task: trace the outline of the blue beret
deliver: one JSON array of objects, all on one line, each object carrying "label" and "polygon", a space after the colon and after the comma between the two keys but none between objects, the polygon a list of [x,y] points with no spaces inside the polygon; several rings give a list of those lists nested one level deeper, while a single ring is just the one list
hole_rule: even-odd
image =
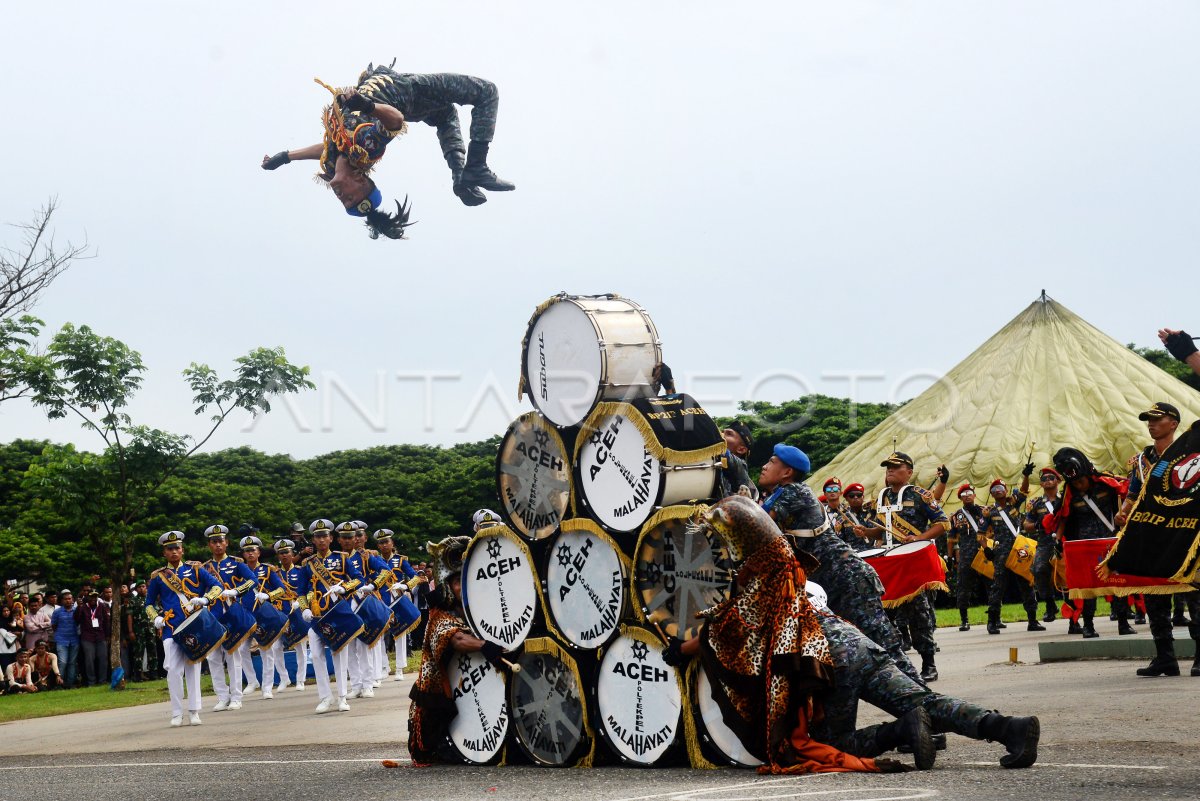
[{"label": "blue beret", "polygon": [[376,186],[369,195],[362,201],[355,206],[345,208],[346,213],[352,216],[361,217],[365,217],[368,212],[373,211],[379,208],[383,201],[381,192]]},{"label": "blue beret", "polygon": [[773,453],[782,462],[786,465],[801,473],[806,474],[811,470],[811,464],[809,458],[804,452],[795,446],[779,443],[774,446]]}]

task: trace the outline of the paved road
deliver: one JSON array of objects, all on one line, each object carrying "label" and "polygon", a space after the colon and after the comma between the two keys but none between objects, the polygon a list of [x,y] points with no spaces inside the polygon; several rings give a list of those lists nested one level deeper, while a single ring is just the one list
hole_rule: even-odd
[{"label": "paved road", "polygon": [[[255,799],[394,799],[416,794],[425,799],[620,799],[632,801],[795,798],[842,801],[924,798],[1113,800],[1200,797],[1200,726],[1195,722],[1200,679],[1136,679],[1132,662],[1110,661],[1008,665],[1008,647],[1018,647],[1020,659],[1036,660],[1036,642],[1062,633],[1028,634],[1012,626],[1001,637],[989,637],[981,630],[940,632],[940,690],[1007,712],[1040,714],[1044,730],[1038,766],[1025,772],[999,769],[1000,746],[954,738],[933,771],[889,776],[837,775],[778,779],[749,772],[606,768],[564,771],[527,768],[382,768],[381,758],[406,760],[404,741],[408,682],[386,682],[376,699],[353,701],[351,712],[314,716],[315,692],[289,693],[272,701],[251,700],[239,713],[205,713],[203,727],[170,730],[166,704],[0,725],[7,756],[0,758],[0,799],[98,798],[98,787],[124,798],[195,797],[208,793],[228,798],[231,776],[253,781]],[[882,719],[876,711],[865,708],[861,723]]]}]

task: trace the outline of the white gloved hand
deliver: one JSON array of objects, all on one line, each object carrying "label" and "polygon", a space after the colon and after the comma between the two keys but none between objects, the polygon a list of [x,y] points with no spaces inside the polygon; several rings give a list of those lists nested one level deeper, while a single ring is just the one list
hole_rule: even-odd
[{"label": "white gloved hand", "polygon": [[305,622],[311,622],[313,618],[312,612],[308,609],[304,609],[302,612],[302,617]]},{"label": "white gloved hand", "polygon": [[226,589],[221,593],[221,597],[228,600],[231,600],[237,597],[237,591],[234,589]]},{"label": "white gloved hand", "polygon": [[354,595],[360,601],[364,599],[370,592],[370,586],[364,586],[355,591]]},{"label": "white gloved hand", "polygon": [[193,610],[208,605],[208,599],[201,596],[200,596],[189,599],[188,604]]},{"label": "white gloved hand", "polygon": [[291,607],[289,611],[294,612],[300,608],[300,604],[299,604],[298,600],[291,601]]},{"label": "white gloved hand", "polygon": [[263,592],[257,592],[255,598],[260,602],[264,602],[269,601],[270,598],[268,594]]},{"label": "white gloved hand", "polygon": [[165,625],[165,619],[161,616],[157,616],[153,622],[154,627],[159,630],[163,629]]},{"label": "white gloved hand", "polygon": [[343,584],[339,583],[332,586],[328,589],[328,594],[334,596],[339,596],[344,594],[346,590]]}]

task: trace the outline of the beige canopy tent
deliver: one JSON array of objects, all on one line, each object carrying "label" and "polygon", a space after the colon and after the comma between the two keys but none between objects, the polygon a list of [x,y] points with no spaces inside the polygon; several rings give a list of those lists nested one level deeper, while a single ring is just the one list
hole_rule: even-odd
[{"label": "beige canopy tent", "polygon": [[[869,499],[882,487],[883,471],[879,464],[894,448],[910,455],[916,464],[912,483],[930,487],[939,464],[945,463],[952,474],[945,501],[948,506],[959,506],[953,489],[966,480],[973,483],[984,500],[989,482],[999,476],[1012,486],[1021,481],[1021,471],[1032,446],[1034,463],[1047,466],[1058,447],[1073,446],[1085,452],[1100,469],[1125,474],[1129,458],[1149,442],[1145,425],[1137,416],[1157,401],[1168,401],[1180,409],[1183,427],[1200,417],[1200,394],[1088,323],[1044,294],[945,375],[943,379],[896,411],[833,459],[807,482],[817,493],[828,476],[865,484]],[[1162,321],[1146,320],[1147,331]],[[1036,495],[1037,474],[1030,485]]]}]

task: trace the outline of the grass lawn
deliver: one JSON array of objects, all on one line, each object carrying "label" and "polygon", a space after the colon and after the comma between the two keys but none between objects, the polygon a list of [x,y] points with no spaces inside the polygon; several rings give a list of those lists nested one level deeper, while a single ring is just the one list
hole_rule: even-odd
[{"label": "grass lawn", "polygon": [[[1018,603],[1003,605],[1001,609],[1001,621],[1008,623],[1018,622],[1022,623],[1026,622],[1025,609]],[[961,624],[958,608],[935,609],[938,627],[945,627],[952,626],[956,628]],[[968,620],[971,625],[987,625],[987,608],[984,604],[968,608]],[[1110,605],[1105,599],[1099,598],[1097,605],[1096,617],[1106,619],[1110,613]],[[1045,610],[1044,603],[1038,603],[1038,618],[1039,622]]]},{"label": "grass lawn", "polygon": [[[68,691],[58,690],[33,694],[0,697],[0,723],[81,712],[120,708],[169,701],[166,679],[139,683],[127,683],[125,690],[115,691],[105,686],[81,688]],[[212,698],[213,692],[210,677],[206,673],[202,677],[202,694],[207,698]],[[419,653],[409,658],[406,670],[415,672],[420,660]]]}]

